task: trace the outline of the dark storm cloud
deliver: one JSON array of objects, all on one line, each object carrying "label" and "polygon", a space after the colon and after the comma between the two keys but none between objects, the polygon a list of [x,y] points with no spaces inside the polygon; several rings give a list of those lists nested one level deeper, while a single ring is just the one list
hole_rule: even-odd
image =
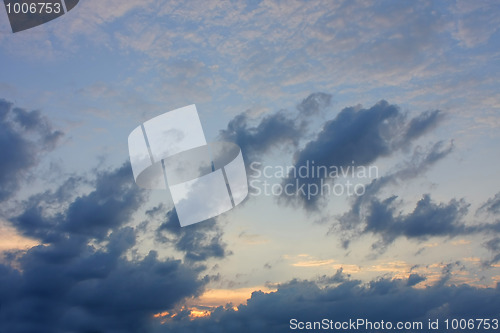
[{"label": "dark storm cloud", "polygon": [[299,104],[296,106],[300,114],[283,110],[267,116],[259,120],[257,124],[253,124],[247,113],[242,113],[238,115],[230,121],[226,129],[220,132],[220,139],[233,142],[240,146],[245,156],[250,158],[255,159],[275,148],[287,145],[296,146],[300,140],[305,134],[305,127],[307,124],[307,118],[315,115],[325,108],[330,105],[331,95],[319,92],[311,94]]},{"label": "dark storm cloud", "polygon": [[78,235],[84,238],[103,239],[111,229],[118,227],[130,221],[132,215],[138,208],[144,200],[144,192],[137,187],[133,180],[131,168],[129,163],[125,163],[120,168],[110,171],[98,173],[96,179],[93,183],[95,187],[89,194],[80,196],[69,202],[66,211],[49,214],[54,205],[68,199],[69,190],[75,186],[75,179],[71,178],[62,185],[55,193],[49,192],[31,197],[24,205],[22,213],[15,217],[11,218],[13,225],[26,236],[33,237],[47,243],[56,242],[70,235],[74,236]]},{"label": "dark storm cloud", "polygon": [[296,125],[294,120],[287,117],[285,111],[281,111],[274,114],[266,116],[255,126],[251,126],[251,121],[246,113],[242,113],[230,121],[226,129],[221,131],[220,136],[222,140],[233,142],[239,145],[243,152],[244,156],[252,158],[259,155],[267,152],[273,148],[278,147],[284,144],[296,145],[300,136],[300,130]]},{"label": "dark storm cloud", "polygon": [[412,273],[414,274],[410,274],[407,280],[407,284],[408,286],[412,286],[417,285],[417,284],[426,280],[426,277],[424,276],[418,275],[420,274]]},{"label": "dark storm cloud", "polygon": [[[422,135],[435,126],[442,118],[439,111],[422,113],[408,122],[398,107],[383,100],[368,109],[364,109],[357,107],[344,108],[334,119],[327,121],[315,139],[307,143],[305,147],[297,153],[294,159],[294,166],[296,170],[302,167],[306,167],[314,161],[316,167],[323,166],[327,168],[334,166],[342,168],[368,165],[381,157],[388,156],[408,145],[415,139]],[[307,197],[298,190],[299,196],[283,196],[286,201],[303,204],[307,210],[318,210],[318,200],[321,196],[313,196]],[[303,184],[315,184],[319,187],[321,180],[325,179],[324,174],[319,177],[304,177],[296,179],[285,179],[284,185],[300,188]],[[331,182],[336,180],[327,179]]]},{"label": "dark storm cloud", "polygon": [[[407,214],[401,214],[402,204],[395,195],[382,200],[368,192],[366,197],[355,202],[350,211],[339,218],[339,224],[334,225],[331,232],[339,231],[344,237],[343,243],[346,248],[351,239],[369,233],[380,237],[379,241],[373,244],[372,248],[382,251],[397,238],[402,237],[409,239],[425,240],[430,237],[454,237],[460,235],[467,235],[491,232],[495,233],[500,231],[500,222],[467,224],[463,220],[468,212],[469,204],[463,200],[452,199],[448,204],[432,202],[430,195],[426,194],[417,202],[413,211]],[[377,184],[375,180],[371,185]]]},{"label": "dark storm cloud", "polygon": [[[209,258],[222,258],[230,254],[226,248],[226,244],[222,241],[223,231],[217,224],[214,218],[198,223],[181,228],[175,209],[166,212],[162,211],[161,218],[162,223],[156,232],[157,240],[163,243],[170,243],[174,245],[175,249],[184,253],[186,261],[195,262],[204,261]],[[159,210],[154,213],[158,214]]]},{"label": "dark storm cloud", "polygon": [[[136,243],[136,231],[130,227],[124,226],[139,208],[144,199],[144,194],[134,183],[130,165],[126,163],[117,169],[98,173],[93,181],[75,177],[68,179],[56,190],[32,196],[22,206],[23,212],[10,219],[11,223],[23,234],[40,240],[44,243],[26,251],[7,254],[4,264],[0,265],[0,332],[51,332],[147,332],[154,313],[166,311],[186,297],[194,296],[201,292],[207,281],[199,278],[200,269],[173,259],[159,259],[156,252],[152,251],[144,258],[128,259],[125,255]],[[94,187],[88,194],[83,195],[72,192],[83,184]],[[92,245],[96,241],[100,246]]]},{"label": "dark storm cloud", "polygon": [[[365,187],[366,191],[364,195],[355,198],[349,211],[337,218],[330,231],[331,234],[339,234],[346,249],[349,245],[350,241],[368,233],[379,236],[380,240],[374,244],[372,248],[382,251],[397,238],[402,237],[419,240],[431,237],[454,237],[460,235],[494,232],[500,232],[500,222],[483,222],[471,224],[467,224],[462,220],[468,212],[469,204],[463,200],[452,199],[449,203],[438,203],[432,202],[430,195],[425,195],[416,204],[412,212],[405,214],[399,212],[402,208],[402,202],[393,196],[384,199],[380,199],[380,194],[385,187],[392,186],[397,186],[424,173],[431,166],[451,153],[453,145],[446,145],[441,141],[426,149],[416,149],[411,159],[401,165],[399,169],[392,173],[374,180]],[[479,211],[488,211],[488,207],[494,207],[495,199],[488,200]]]},{"label": "dark storm cloud", "polygon": [[[359,318],[375,322],[383,321],[395,323],[401,321],[422,321],[426,330],[428,319],[440,319],[440,323],[447,318],[464,318],[487,317],[496,318],[500,312],[500,288],[477,288],[466,285],[448,286],[440,283],[426,288],[413,288],[415,284],[422,281],[423,277],[411,275],[409,279],[378,279],[366,284],[353,280],[346,280],[337,285],[321,288],[316,282],[295,280],[279,286],[277,292],[267,293],[255,291],[245,305],[240,305],[237,312],[229,306],[225,308],[220,307],[208,318],[191,321],[187,320],[174,321],[157,328],[156,332],[264,332],[290,332],[290,321],[293,317],[299,321],[320,321],[325,318],[341,322]],[[372,330],[361,327],[358,332],[367,332]]]},{"label": "dark storm cloud", "polygon": [[417,203],[413,211],[406,215],[398,213],[399,207],[394,196],[381,201],[374,198],[366,214],[365,220],[366,224],[363,232],[377,234],[381,236],[384,244],[390,243],[398,237],[403,236],[409,239],[413,238],[422,239],[433,236],[455,236],[460,234],[464,234],[476,231],[474,227],[466,227],[462,220],[468,210],[468,205],[462,200],[452,200],[447,204],[436,204],[431,201],[430,195],[425,195]]},{"label": "dark storm cloud", "polygon": [[134,244],[135,236],[132,228],[122,228],[112,233],[107,246],[103,249],[98,250],[88,245],[82,246],[71,254],[66,253],[67,247],[60,244],[34,247],[21,257],[19,263],[22,273],[8,266],[0,265],[0,297],[2,308],[0,315],[0,331],[13,333],[22,332],[146,332],[152,315],[173,307],[175,303],[187,296],[196,295],[204,284],[197,279],[197,272],[175,260],[158,260],[156,252],[152,251],[142,260],[129,261],[123,257],[124,252]]},{"label": "dark storm cloud", "polygon": [[330,233],[335,234],[340,234],[344,247],[347,248],[351,240],[358,237],[366,232],[366,217],[365,212],[370,211],[372,202],[380,201],[378,196],[382,190],[390,186],[399,186],[403,183],[416,178],[424,173],[436,163],[450,154],[453,150],[453,143],[447,144],[441,141],[426,148],[416,147],[409,159],[399,164],[398,168],[393,172],[373,180],[370,184],[365,185],[365,194],[354,198],[349,211],[337,218],[335,223],[331,227]]},{"label": "dark storm cloud", "polygon": [[36,165],[40,156],[54,148],[63,133],[59,131],[54,131],[46,118],[42,116],[39,111],[29,111],[19,108],[13,108],[13,104],[3,99],[0,99],[0,147],[2,156],[0,160],[0,201],[6,200],[16,192],[26,175],[28,171]]},{"label": "dark storm cloud", "polygon": [[[373,180],[371,183],[365,186],[365,194],[361,196],[356,197],[349,213],[345,215],[354,215],[354,219],[353,223],[356,224],[356,220],[358,220],[360,216],[360,211],[364,203],[368,202],[378,194],[381,190],[390,185],[399,186],[402,182],[406,182],[415,178],[423,174],[436,163],[446,157],[453,151],[454,147],[452,143],[446,144],[442,141],[440,141],[427,148],[416,147],[413,152],[410,159],[400,163],[398,168],[392,173],[385,175]],[[343,222],[348,222],[345,218]]]}]

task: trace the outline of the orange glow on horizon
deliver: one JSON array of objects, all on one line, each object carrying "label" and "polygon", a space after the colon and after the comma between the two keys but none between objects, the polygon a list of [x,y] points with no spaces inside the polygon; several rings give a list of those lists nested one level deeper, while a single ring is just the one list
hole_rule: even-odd
[{"label": "orange glow on horizon", "polygon": [[334,260],[311,260],[309,261],[302,261],[295,263],[292,264],[292,266],[297,267],[316,267],[321,266],[330,265],[334,263]]},{"label": "orange glow on horizon", "polygon": [[159,318],[168,316],[170,313],[168,311],[164,311],[166,312],[157,313],[152,316],[155,318]]},{"label": "orange glow on horizon", "polygon": [[0,220],[0,252],[11,250],[25,250],[41,244],[38,241],[19,235],[15,229],[7,224],[8,223]]},{"label": "orange glow on horizon", "polygon": [[191,320],[193,320],[199,318],[208,317],[211,315],[211,311],[207,310],[200,310],[195,308],[191,310],[189,316]]},{"label": "orange glow on horizon", "polygon": [[276,288],[272,288],[265,286],[253,286],[255,287],[250,287],[235,289],[211,289],[207,290],[200,296],[187,302],[187,305],[191,307],[198,307],[202,306],[207,307],[212,307],[225,306],[228,304],[235,306],[242,304],[246,304],[246,301],[251,298],[252,293],[257,291],[261,291],[265,293],[273,292],[277,290]]}]

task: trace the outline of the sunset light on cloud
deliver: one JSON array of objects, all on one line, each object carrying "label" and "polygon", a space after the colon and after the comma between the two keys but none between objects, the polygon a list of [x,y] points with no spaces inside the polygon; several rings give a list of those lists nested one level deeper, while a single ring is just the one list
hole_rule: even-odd
[{"label": "sunset light on cloud", "polygon": [[17,233],[15,229],[11,227],[5,222],[2,222],[0,228],[0,249],[2,252],[12,250],[25,250],[30,248],[39,244],[37,241],[22,236]]},{"label": "sunset light on cloud", "polygon": [[[500,319],[500,99],[499,88],[500,6],[497,1],[278,1],[227,1],[79,0],[78,5],[51,21],[14,33],[4,5],[0,9],[0,332],[110,332],[158,333],[173,332],[291,332],[290,321],[317,322],[326,319],[341,323],[356,319],[421,322],[467,318]],[[208,143],[223,142],[241,152],[241,174],[232,179],[227,158],[218,164]],[[199,119],[157,125],[149,121],[177,109],[194,105]],[[133,163],[143,163],[157,171],[154,186],[141,188],[134,177]],[[207,165],[169,162],[163,154],[180,142],[186,144],[171,154],[190,153]],[[191,225],[183,226],[177,206],[193,216]],[[217,180],[195,188],[194,181],[209,174]],[[178,171],[182,191],[173,190],[172,170]],[[246,178],[249,195],[231,181]],[[183,179],[185,170],[194,170],[194,177]],[[493,331],[475,327],[474,332]],[[138,140],[127,140],[132,132]],[[225,201],[216,201],[221,192]]]}]

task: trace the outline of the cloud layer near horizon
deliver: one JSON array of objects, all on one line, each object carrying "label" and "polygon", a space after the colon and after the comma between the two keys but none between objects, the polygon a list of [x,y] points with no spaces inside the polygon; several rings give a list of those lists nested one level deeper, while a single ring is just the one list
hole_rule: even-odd
[{"label": "cloud layer near horizon", "polygon": [[[500,286],[493,288],[479,288],[466,285],[445,285],[449,272],[444,272],[441,280],[433,286],[422,288],[413,287],[426,278],[413,273],[406,279],[393,279],[382,278],[365,283],[344,277],[341,270],[328,282],[335,283],[327,286],[321,285],[326,279],[312,280],[294,280],[280,285],[276,292],[267,293],[255,291],[245,305],[240,305],[236,311],[230,306],[217,308],[210,317],[191,321],[184,319],[174,320],[166,325],[157,328],[154,332],[200,332],[290,332],[290,320],[294,318],[303,322],[320,321],[326,319],[338,322],[361,319],[373,322],[392,322],[394,326],[400,321],[415,321],[422,322],[425,331],[428,320],[439,319],[441,323],[440,330],[444,330],[443,320],[449,318],[497,318],[500,313]],[[369,328],[361,326],[358,332],[371,332]]]}]

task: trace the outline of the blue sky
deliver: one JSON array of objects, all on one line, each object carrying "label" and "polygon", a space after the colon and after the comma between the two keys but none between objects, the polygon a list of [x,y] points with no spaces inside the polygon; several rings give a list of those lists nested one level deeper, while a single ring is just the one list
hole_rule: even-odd
[{"label": "blue sky", "polygon": [[[311,321],[325,316],[340,319],[361,316],[375,319],[409,320],[456,317],[499,317],[500,248],[499,111],[499,5],[494,1],[407,2],[319,1],[216,1],[82,0],[71,12],[42,26],[12,34],[5,11],[0,9],[0,145],[5,158],[0,163],[1,260],[0,275],[0,329],[12,332],[107,332],[234,331],[289,331],[288,320],[296,315]],[[237,142],[244,154],[249,180],[258,179],[250,167],[253,161],[262,168],[299,167],[309,161],[328,167],[377,167],[378,177],[300,179],[301,184],[360,184],[367,190],[363,196],[327,195],[308,199],[300,196],[252,195],[233,210],[192,227],[180,228],[169,192],[140,190],[135,184],[129,164],[127,137],[136,126],[162,113],[195,103],[208,141],[223,140]],[[270,183],[284,186],[294,180],[271,177]],[[372,306],[352,306],[352,300]],[[382,303],[388,310],[374,311]],[[415,298],[415,304],[400,301]],[[483,300],[490,306],[475,306]]]}]

